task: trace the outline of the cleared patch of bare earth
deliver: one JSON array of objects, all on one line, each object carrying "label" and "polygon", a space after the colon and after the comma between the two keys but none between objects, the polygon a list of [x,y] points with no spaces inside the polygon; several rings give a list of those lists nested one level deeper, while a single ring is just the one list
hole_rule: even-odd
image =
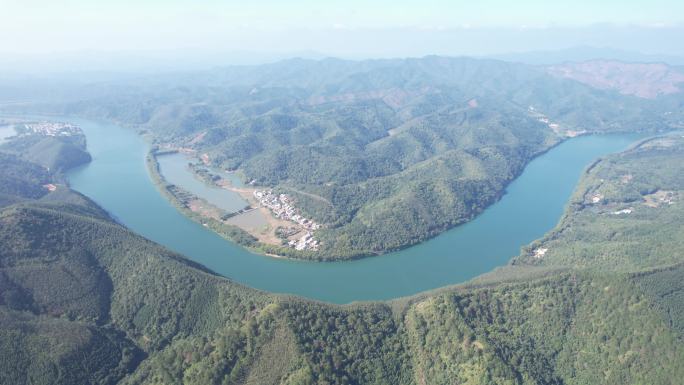
[{"label": "cleared patch of bare earth", "polygon": [[662,63],[626,63],[615,61],[599,60],[573,63],[551,66],[547,68],[548,73],[558,77],[572,79],[599,89],[609,89],[616,90],[622,94],[652,99],[658,96],[682,92],[684,88],[684,73]]},{"label": "cleared patch of bare earth", "polygon": [[203,140],[207,133],[207,131],[204,131],[200,133],[192,138],[188,143],[191,146],[201,142]]},{"label": "cleared patch of bare earth", "polygon": [[237,193],[248,202],[250,206],[256,208],[226,219],[225,223],[239,227],[258,239],[262,243],[274,245],[281,245],[281,240],[276,234],[277,227],[287,227],[291,222],[276,218],[272,215],[268,209],[261,207],[259,203],[254,197],[255,188],[245,187],[234,187],[227,179],[221,179],[215,182],[220,187]]},{"label": "cleared patch of bare earth", "polygon": [[[227,179],[221,179],[215,182],[217,185],[228,190],[236,192],[244,199],[255,209],[236,215],[226,220],[225,223],[239,227],[258,239],[262,243],[274,245],[281,245],[282,239],[277,234],[278,229],[289,229],[293,228],[293,222],[280,218],[275,217],[268,208],[261,206],[260,202],[254,197],[254,193],[258,189],[250,187],[234,187]],[[287,240],[295,240],[302,236],[302,230],[298,229],[287,237]]]},{"label": "cleared patch of bare earth", "polygon": [[198,214],[206,218],[211,218],[216,220],[220,220],[221,211],[215,207],[200,199],[192,199],[187,203],[187,207],[193,212]]},{"label": "cleared patch of bare earth", "polygon": [[553,121],[547,116],[542,112],[533,106],[528,106],[528,112],[529,116],[535,119],[539,122],[546,125],[550,129],[556,134],[563,137],[567,137],[571,138],[586,134],[588,132],[585,130],[574,130],[563,127],[558,123]]},{"label": "cleared patch of bare earth", "polygon": [[653,193],[643,196],[644,201],[644,205],[649,207],[656,208],[663,206],[668,205],[674,204],[676,197],[676,192],[663,190],[659,190]]}]

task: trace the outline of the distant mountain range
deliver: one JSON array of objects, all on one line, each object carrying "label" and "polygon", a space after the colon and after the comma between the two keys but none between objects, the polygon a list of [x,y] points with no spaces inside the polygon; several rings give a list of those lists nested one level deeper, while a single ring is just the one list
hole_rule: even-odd
[{"label": "distant mountain range", "polygon": [[653,54],[646,54],[634,51],[630,51],[608,48],[603,48],[587,46],[581,46],[560,50],[552,50],[520,52],[492,55],[486,57],[507,61],[517,62],[535,65],[548,65],[559,64],[569,62],[578,62],[596,60],[612,60],[628,62],[645,63],[666,63],[670,65],[684,65],[684,56]]},{"label": "distant mountain range", "polygon": [[[213,51],[194,49],[177,51],[99,51],[93,50],[83,51],[27,54],[0,53],[0,71],[6,75],[21,74],[33,74],[45,78],[55,74],[86,74],[92,77],[100,77],[136,73],[152,74],[166,72],[189,71],[199,71],[214,67],[223,67],[233,65],[261,65],[294,58],[318,60],[334,56],[354,60],[363,60],[378,57],[360,54],[334,55],[325,52],[309,51],[275,52],[243,51]],[[657,54],[646,54],[635,51],[622,50],[605,47],[578,46],[571,48],[556,50],[523,51],[486,55],[480,57],[536,65],[547,65],[590,60],[616,60],[628,62],[661,62],[673,65],[684,65],[684,56]],[[473,56],[465,53],[461,55],[454,54],[450,56]]]}]

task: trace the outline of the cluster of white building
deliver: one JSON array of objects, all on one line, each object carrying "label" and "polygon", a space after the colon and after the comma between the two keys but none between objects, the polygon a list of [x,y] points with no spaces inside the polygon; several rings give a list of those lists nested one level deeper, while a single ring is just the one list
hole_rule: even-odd
[{"label": "cluster of white building", "polygon": [[318,241],[314,239],[313,232],[321,227],[319,224],[307,218],[303,217],[292,203],[290,197],[285,194],[276,194],[269,190],[255,190],[253,195],[261,205],[270,209],[274,216],[278,218],[291,221],[300,225],[306,232],[300,239],[289,241],[288,245],[298,250],[305,250],[309,249],[316,250],[318,247]]},{"label": "cluster of white building", "polygon": [[529,106],[528,110],[529,110],[530,114],[534,117],[540,122],[545,124],[551,129],[555,132],[559,132],[558,131],[560,127],[559,124],[550,121],[550,120],[547,116],[540,112],[536,110],[533,106]]},{"label": "cluster of white building", "polygon": [[542,259],[548,251],[550,249],[546,248],[538,248],[533,251],[534,253],[534,258],[538,259]]},{"label": "cluster of white building", "polygon": [[604,198],[604,195],[599,193],[596,193],[592,195],[591,199],[591,203],[595,204],[599,204]]},{"label": "cluster of white building", "polygon": [[[557,134],[561,134],[561,126],[557,123],[553,122],[544,114],[535,109],[533,106],[529,106],[528,109],[530,116],[534,117],[540,122],[546,125]],[[568,137],[576,137],[576,136],[585,134],[588,132],[585,130],[580,130],[578,131],[567,129],[562,133]]]},{"label": "cluster of white building", "polygon": [[288,243],[289,246],[294,248],[297,250],[317,250],[319,245],[318,241],[313,238],[313,234],[309,231],[306,231],[304,235],[300,239],[296,240],[290,240]]},{"label": "cluster of white building", "polygon": [[671,191],[662,191],[662,190],[654,194],[657,198],[657,201],[661,204],[665,204],[670,205],[674,204],[675,198],[675,194]]},{"label": "cluster of white building", "polygon": [[24,128],[30,132],[28,133],[50,136],[70,136],[75,135],[80,133],[80,129],[78,126],[67,123],[53,122],[38,122],[34,123],[25,123]]}]

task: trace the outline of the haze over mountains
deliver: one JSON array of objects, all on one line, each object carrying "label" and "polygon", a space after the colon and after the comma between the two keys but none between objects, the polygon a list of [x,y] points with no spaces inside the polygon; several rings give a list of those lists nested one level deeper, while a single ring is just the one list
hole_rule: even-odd
[{"label": "haze over mountains", "polygon": [[235,65],[260,65],[295,58],[319,60],[328,57],[335,57],[352,60],[413,56],[423,56],[440,51],[442,56],[468,56],[486,58],[537,65],[547,65],[594,60],[615,60],[627,62],[661,62],[673,65],[684,65],[684,52],[668,50],[663,53],[654,52],[652,47],[645,47],[645,51],[613,48],[609,46],[571,45],[564,49],[550,48],[535,50],[523,47],[517,49],[511,46],[503,47],[493,52],[481,52],[470,50],[423,51],[410,54],[397,52],[393,54],[351,52],[345,53],[323,50],[238,50],[189,48],[181,50],[122,50],[106,51],[95,48],[86,50],[58,51],[47,53],[22,53],[0,52],[0,70],[6,73],[22,75],[38,75],[48,77],[59,74],[63,76],[69,73],[81,76],[111,76],[128,73],[151,73],[206,70],[208,68]]}]

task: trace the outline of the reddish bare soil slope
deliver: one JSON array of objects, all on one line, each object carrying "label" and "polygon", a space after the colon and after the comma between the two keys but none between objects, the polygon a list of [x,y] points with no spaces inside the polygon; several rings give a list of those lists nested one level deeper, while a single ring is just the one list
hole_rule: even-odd
[{"label": "reddish bare soil slope", "polygon": [[676,69],[665,64],[657,63],[626,63],[615,61],[606,61],[598,60],[578,63],[571,63],[553,66],[547,68],[550,74],[560,77],[573,79],[600,89],[614,89],[625,95],[633,95],[644,98],[653,98],[662,95],[681,92],[684,88],[684,74]]}]

